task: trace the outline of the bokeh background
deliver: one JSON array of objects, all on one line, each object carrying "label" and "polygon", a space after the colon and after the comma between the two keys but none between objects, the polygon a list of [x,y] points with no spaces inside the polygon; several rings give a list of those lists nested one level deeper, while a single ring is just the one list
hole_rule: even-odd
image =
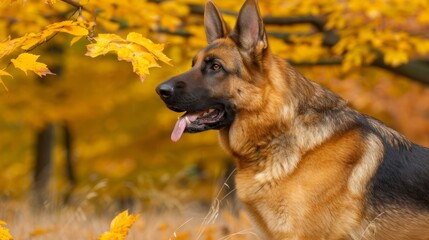
[{"label": "bokeh background", "polygon": [[[87,40],[83,39],[70,47],[70,35],[59,34],[30,52],[38,55],[56,75],[40,78],[32,73],[25,74],[9,65],[10,57],[1,58],[0,69],[6,68],[14,77],[2,79],[7,88],[0,88],[0,220],[6,220],[17,239],[79,239],[93,239],[108,226],[108,219],[124,209],[146,213],[137,224],[133,239],[165,239],[172,238],[197,239],[201,220],[197,216],[211,216],[210,207],[233,209],[236,205],[233,199],[233,183],[227,179],[233,169],[233,159],[219,147],[215,131],[186,135],[177,143],[170,142],[170,134],[179,115],[167,109],[155,93],[157,84],[190,68],[191,59],[198,49],[206,45],[203,23],[204,0],[182,1],[47,1],[15,1],[3,0],[0,5],[0,40],[40,31],[47,24],[61,20],[81,18],[96,22],[95,34],[106,32],[124,35],[131,31],[139,32],[153,41],[167,44],[164,53],[172,59],[173,66],[164,65],[153,70],[143,83],[133,72],[131,64],[118,61],[114,54],[93,58],[85,56]],[[332,89],[360,111],[380,119],[418,144],[429,146],[429,24],[429,0],[376,0],[372,1],[350,0],[310,0],[270,1],[260,0],[260,8],[265,19],[273,52],[289,60],[308,78]],[[230,235],[249,228],[246,218],[237,209],[222,215],[213,227],[205,227],[203,236],[209,239],[227,235],[243,239],[252,239],[253,233]],[[233,26],[242,1],[214,1],[225,12],[225,20]],[[83,6],[77,12],[75,4]]]}]

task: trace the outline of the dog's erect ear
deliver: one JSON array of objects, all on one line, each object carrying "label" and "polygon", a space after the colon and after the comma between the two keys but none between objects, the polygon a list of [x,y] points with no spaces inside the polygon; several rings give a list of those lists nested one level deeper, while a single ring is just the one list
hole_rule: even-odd
[{"label": "dog's erect ear", "polygon": [[237,22],[233,31],[231,37],[239,46],[245,50],[251,50],[255,48],[261,49],[265,49],[268,47],[268,43],[264,25],[262,20],[257,2],[257,0],[247,0],[242,7],[239,14]]},{"label": "dog's erect ear", "polygon": [[228,26],[223,19],[220,12],[216,6],[213,2],[209,0],[206,4],[205,9],[204,16],[204,20],[206,36],[207,40],[209,44],[213,42],[215,40],[220,38],[224,38],[228,35],[229,31],[229,27]]}]

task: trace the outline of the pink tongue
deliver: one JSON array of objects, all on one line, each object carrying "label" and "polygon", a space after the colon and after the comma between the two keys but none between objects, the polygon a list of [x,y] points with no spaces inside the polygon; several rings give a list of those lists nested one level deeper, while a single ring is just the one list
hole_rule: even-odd
[{"label": "pink tongue", "polygon": [[201,112],[196,112],[198,113],[187,113],[178,119],[171,135],[171,139],[173,142],[177,142],[181,137],[185,130],[188,124],[186,118],[187,118],[189,122],[192,122],[196,120],[201,114]]},{"label": "pink tongue", "polygon": [[171,135],[171,139],[173,142],[177,142],[181,137],[187,125],[185,117],[180,117],[182,118],[179,118],[175,125],[175,126]]}]

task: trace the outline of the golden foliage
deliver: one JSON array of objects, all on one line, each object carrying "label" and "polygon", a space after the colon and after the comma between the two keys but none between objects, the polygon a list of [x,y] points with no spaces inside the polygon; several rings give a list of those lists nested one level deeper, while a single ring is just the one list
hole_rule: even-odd
[{"label": "golden foliage", "polygon": [[[286,3],[280,0],[259,0],[263,15],[289,17],[312,16],[317,17],[326,22],[324,31],[331,31],[339,36],[340,40],[331,48],[323,45],[324,37],[308,27],[294,33],[287,47],[281,47],[286,50],[279,52],[284,56],[297,62],[309,62],[314,63],[321,59],[341,59],[342,71],[346,72],[372,63],[376,58],[377,54],[382,54],[384,62],[394,67],[406,63],[417,55],[421,56],[429,53],[429,39],[424,35],[424,31],[428,26],[429,5],[428,1],[376,0],[369,2],[363,2],[359,0],[342,1],[336,0],[293,0]],[[190,10],[188,4],[195,4],[204,5],[205,0],[191,0],[167,1],[159,3],[135,0],[125,1],[94,1],[83,0],[74,2],[82,6],[76,21],[68,20],[50,25],[38,33],[26,33],[24,37],[16,39],[9,39],[0,44],[0,56],[11,52],[26,39],[21,49],[27,50],[45,41],[54,32],[66,32],[75,36],[72,40],[71,45],[89,33],[91,39],[97,24],[97,29],[109,32],[111,34],[128,27],[137,28],[144,33],[166,29],[171,32],[185,28],[197,37],[190,38],[188,44],[196,48],[204,46],[205,42],[204,33],[201,22],[197,22],[190,15]],[[118,54],[118,58],[132,63],[134,72],[142,79],[149,73],[149,68],[159,65],[147,51],[143,51],[135,56],[129,55],[132,50],[122,46],[121,49],[111,50]],[[31,27],[43,25],[47,19],[37,15],[37,19],[28,19],[29,14],[24,15],[14,7],[7,8],[3,6],[6,18],[16,12],[18,18],[24,20],[12,26],[19,28],[19,32],[25,31],[22,25],[27,21],[33,23]],[[219,2],[219,6],[224,9],[238,11],[240,5],[235,2]],[[65,5],[53,0],[44,0],[54,11],[65,10]],[[22,8],[29,11],[33,11],[41,6],[37,3],[27,2]],[[233,23],[235,18],[225,15],[227,22]],[[11,6],[18,5],[13,1],[4,1]],[[293,30],[294,26],[286,26],[283,30]],[[101,35],[99,39],[106,37]]]},{"label": "golden foliage", "polygon": [[60,22],[51,24],[45,27],[45,29],[37,33],[28,33],[21,37],[13,39],[9,38],[5,40],[0,43],[0,58],[1,58],[14,52],[17,48],[21,48],[23,50],[29,50],[37,45],[47,41],[50,37],[56,33],[61,32],[67,33],[76,36],[83,36],[88,35],[88,31],[83,23],[79,21],[72,21],[68,20]]},{"label": "golden foliage", "polygon": [[13,240],[13,238],[9,231],[6,227],[3,226],[6,225],[6,222],[0,220],[0,240]]},{"label": "golden foliage", "polygon": [[141,214],[132,215],[128,215],[128,210],[126,210],[116,216],[112,221],[110,225],[110,229],[109,231],[102,234],[98,239],[99,240],[124,240],[128,234],[128,232],[131,227]]},{"label": "golden foliage", "polygon": [[100,34],[93,39],[97,42],[87,45],[87,51],[86,55],[92,57],[96,57],[100,55],[104,55],[109,52],[113,52],[117,54],[118,60],[122,60],[133,63],[133,70],[140,78],[143,81],[149,72],[149,68],[156,67],[160,67],[157,62],[157,59],[165,63],[169,64],[170,59],[162,53],[164,46],[163,44],[155,44],[148,39],[137,33],[132,32],[128,34],[126,40],[115,34]]},{"label": "golden foliage", "polygon": [[[40,31],[35,33],[26,33],[23,37],[13,38],[9,37],[0,43],[0,59],[15,52],[18,49],[29,51],[49,40],[59,32],[67,33],[74,36],[71,42],[71,46],[86,35],[89,40],[97,41],[88,45],[88,50],[87,55],[93,57],[106,54],[107,52],[114,51],[118,56],[118,60],[124,60],[132,63],[134,72],[143,80],[149,72],[149,68],[155,67],[159,67],[157,60],[162,61],[169,64],[170,59],[162,53],[164,46],[163,44],[155,44],[150,40],[135,32],[130,32],[125,40],[115,34],[101,34],[96,37],[92,36],[96,24],[92,21],[86,21],[91,17],[80,14],[76,21],[67,20],[50,24]],[[13,61],[14,65],[24,71],[33,69],[36,67],[43,67],[38,62],[37,66],[24,66],[31,61],[26,61],[16,62],[25,57],[29,57],[29,55],[20,56]],[[110,7],[117,3],[105,1],[96,6],[97,10],[100,7]],[[174,6],[167,4],[161,4],[160,8],[166,11],[174,11]],[[46,71],[34,71],[41,77],[51,72]],[[113,15],[105,16],[106,12],[101,13],[101,19],[114,17]],[[187,10],[182,8],[179,15],[187,14]],[[50,5],[54,4],[56,1],[49,0],[45,2]],[[177,24],[169,24],[169,29],[173,29]],[[171,21],[179,22],[174,16]],[[135,5],[127,5],[129,10]],[[149,3],[145,3],[146,5],[157,6]],[[85,5],[85,1],[81,4]],[[91,7],[91,4],[86,7]],[[26,58],[24,60],[31,60]]]},{"label": "golden foliage", "polygon": [[[63,22],[54,23],[49,25],[43,30],[37,33],[28,33],[21,37],[13,39],[9,38],[5,40],[0,43],[0,59],[16,51],[18,48],[23,50],[28,51],[42,43],[47,41],[51,37],[58,32],[62,32],[81,37],[88,34],[88,30],[85,28],[84,23],[77,21],[61,21]],[[34,54],[26,53],[22,53],[15,59],[11,59],[11,61],[15,67],[20,69],[26,73],[26,75],[28,70],[35,72],[39,77],[44,76],[48,74],[53,74],[46,66],[46,64],[42,63],[36,62],[39,56]],[[8,72],[3,70],[3,75]]]}]

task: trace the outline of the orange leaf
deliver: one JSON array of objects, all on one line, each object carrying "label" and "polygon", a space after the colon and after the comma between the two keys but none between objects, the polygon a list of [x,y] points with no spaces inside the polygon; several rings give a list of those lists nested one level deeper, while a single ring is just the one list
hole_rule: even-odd
[{"label": "orange leaf", "polygon": [[172,61],[164,54],[162,52],[164,48],[164,44],[156,44],[152,42],[152,41],[148,39],[143,37],[141,34],[133,32],[132,32],[127,35],[127,40],[142,46],[149,52],[155,56],[156,58],[165,63],[171,66],[172,65],[168,62]]},{"label": "orange leaf", "polygon": [[41,77],[46,75],[49,74],[56,75],[50,71],[46,66],[46,64],[38,62],[37,61],[39,55],[37,55],[26,53],[21,53],[16,59],[12,59],[11,61],[14,65],[15,67],[20,69],[26,73],[26,75],[28,70],[32,71]]},{"label": "orange leaf", "polygon": [[13,240],[13,238],[8,229],[1,225],[6,225],[6,223],[5,222],[0,220],[0,239],[3,240]]},{"label": "orange leaf", "polygon": [[170,65],[170,60],[166,55],[162,53],[164,46],[163,44],[157,44],[137,33],[131,32],[128,35],[126,40],[115,34],[100,34],[93,39],[97,42],[87,45],[87,51],[86,56],[95,57],[106,54],[109,52],[113,52],[117,54],[119,60],[131,62],[133,66],[133,70],[139,77],[142,82],[149,73],[149,68],[156,67],[160,67],[156,60],[159,60]]},{"label": "orange leaf", "polygon": [[110,231],[108,232],[103,233],[99,238],[99,240],[124,240],[128,234],[128,232],[131,227],[140,215],[141,214],[132,215],[128,215],[128,210],[126,210],[116,216],[112,221],[110,225]]}]

